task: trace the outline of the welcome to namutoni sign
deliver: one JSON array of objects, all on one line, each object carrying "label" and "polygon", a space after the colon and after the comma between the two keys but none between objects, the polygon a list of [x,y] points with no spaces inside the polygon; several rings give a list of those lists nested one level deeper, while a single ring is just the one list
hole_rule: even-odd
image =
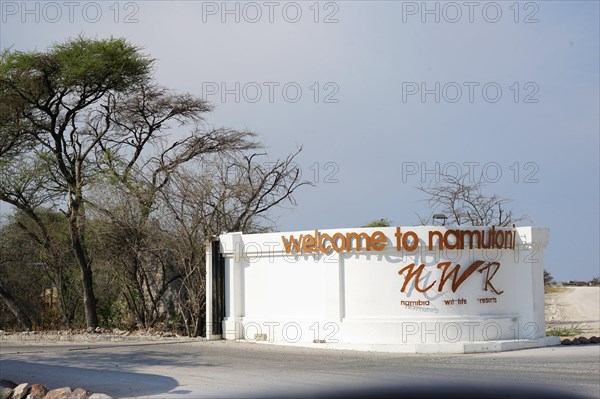
[{"label": "welcome to namutoni sign", "polygon": [[[322,233],[316,228],[313,234],[299,234],[296,239],[292,233],[288,236],[282,235],[282,242],[287,254],[291,252],[312,254],[311,253],[349,252],[353,250],[362,251],[384,251],[388,239],[384,233],[378,230],[369,234],[365,232],[360,233],[353,231],[348,232]],[[485,229],[478,230],[464,229],[449,229],[444,232],[437,230],[431,230],[427,232],[428,249],[432,250],[437,247],[441,249],[465,249],[468,244],[468,249],[514,249],[516,236],[515,226],[510,230],[496,230],[495,226]],[[394,235],[395,241],[395,247],[397,251],[415,251],[419,245],[420,239],[415,231],[410,230],[403,233],[401,227],[396,227]]]},{"label": "welcome to namutoni sign", "polygon": [[449,351],[460,352],[509,349],[554,344],[557,339],[545,337],[543,285],[543,252],[548,240],[548,229],[532,227],[452,227],[419,226],[328,230],[245,235],[240,233],[224,234],[207,249],[207,334],[212,337],[308,344],[318,343],[325,346],[416,352],[423,351]]}]

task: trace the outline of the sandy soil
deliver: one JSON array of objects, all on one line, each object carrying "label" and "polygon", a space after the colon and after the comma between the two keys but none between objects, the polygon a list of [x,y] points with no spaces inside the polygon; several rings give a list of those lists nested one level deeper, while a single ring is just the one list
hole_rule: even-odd
[{"label": "sandy soil", "polygon": [[593,335],[600,336],[600,287],[557,287],[550,290],[552,291],[545,295],[545,301],[546,329],[549,330],[558,327],[576,327],[584,331],[576,335],[591,336]]}]

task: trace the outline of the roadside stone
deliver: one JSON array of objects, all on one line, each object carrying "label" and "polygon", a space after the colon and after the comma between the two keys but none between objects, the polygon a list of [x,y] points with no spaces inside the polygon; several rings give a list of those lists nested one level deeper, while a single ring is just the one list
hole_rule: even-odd
[{"label": "roadside stone", "polygon": [[582,343],[577,339],[579,338],[575,338],[572,340],[572,344],[575,345],[579,345]]},{"label": "roadside stone", "polygon": [[99,393],[94,393],[87,399],[113,399],[113,398],[105,394]]},{"label": "roadside stone", "polygon": [[10,399],[13,393],[13,389],[12,388],[4,387],[0,387],[0,399]]},{"label": "roadside stone", "polygon": [[585,337],[582,336],[578,338],[578,340],[580,343],[581,344],[589,344],[589,339]]},{"label": "roadside stone", "polygon": [[47,393],[44,399],[68,399],[70,394],[72,393],[71,388],[69,387],[63,387],[65,388],[60,388],[51,390]]},{"label": "roadside stone", "polygon": [[590,343],[592,344],[596,344],[600,343],[600,338],[596,337],[597,336],[592,336],[589,340]]},{"label": "roadside stone", "polygon": [[41,384],[33,384],[29,393],[28,398],[31,399],[42,399],[48,392],[49,391],[47,387]]},{"label": "roadside stone", "polygon": [[30,388],[29,384],[27,383],[23,383],[14,388],[13,393],[12,399],[22,399],[26,397],[29,392]]},{"label": "roadside stone", "polygon": [[91,392],[79,387],[72,391],[72,393],[67,397],[70,399],[87,399],[91,396]]},{"label": "roadside stone", "polygon": [[0,387],[3,387],[12,389],[16,388],[18,384],[17,384],[12,381],[6,380],[2,379],[4,380],[0,380]]},{"label": "roadside stone", "polygon": [[561,342],[562,345],[571,345],[574,343],[569,339],[563,339]]}]

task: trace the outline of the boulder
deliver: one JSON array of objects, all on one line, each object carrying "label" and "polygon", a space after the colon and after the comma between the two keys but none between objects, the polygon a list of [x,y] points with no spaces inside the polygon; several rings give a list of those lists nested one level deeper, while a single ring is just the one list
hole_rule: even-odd
[{"label": "boulder", "polygon": [[580,344],[589,344],[589,339],[585,337],[582,336],[576,339],[578,340]]},{"label": "boulder", "polygon": [[33,399],[41,399],[45,397],[45,395],[49,392],[48,388],[41,384],[33,384],[31,387],[28,398]]},{"label": "boulder", "polygon": [[596,344],[600,343],[600,338],[596,337],[597,336],[592,336],[589,340],[590,343],[592,344]]},{"label": "boulder", "polygon": [[76,388],[76,389],[72,391],[68,398],[71,399],[88,399],[91,395],[92,393],[82,388]]},{"label": "boulder", "polygon": [[105,394],[99,393],[94,393],[87,399],[111,399],[113,398]]},{"label": "boulder", "polygon": [[29,392],[31,388],[28,383],[22,383],[13,389],[13,392],[12,399],[24,399],[27,395]]},{"label": "boulder", "polygon": [[51,390],[47,393],[44,399],[68,399],[70,394],[72,393],[71,388],[69,387],[63,387],[65,388],[60,388]]},{"label": "boulder", "polygon": [[569,339],[563,339],[561,342],[562,345],[571,345],[574,343]]},{"label": "boulder", "polygon": [[13,389],[12,388],[4,387],[0,387],[0,399],[10,399],[13,393]]}]

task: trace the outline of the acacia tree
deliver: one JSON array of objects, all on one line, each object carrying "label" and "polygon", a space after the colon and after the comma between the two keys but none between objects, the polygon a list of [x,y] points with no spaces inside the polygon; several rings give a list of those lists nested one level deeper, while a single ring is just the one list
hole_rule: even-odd
[{"label": "acacia tree", "polygon": [[[427,203],[434,212],[440,212],[446,216],[448,223],[458,226],[462,225],[483,226],[487,225],[510,226],[514,223],[527,219],[527,215],[516,215],[506,206],[512,201],[496,194],[488,195],[484,192],[485,185],[481,178],[473,182],[469,182],[469,174],[458,177],[449,175],[442,175],[440,182],[428,187],[420,186],[420,190],[428,195]],[[425,217],[417,215],[422,225],[432,224],[433,220],[431,216]]]},{"label": "acacia tree", "polygon": [[99,144],[111,131],[108,122],[101,131],[90,129],[96,122],[96,111],[120,93],[126,93],[149,79],[152,60],[142,55],[137,48],[120,39],[91,40],[80,37],[61,44],[55,44],[46,52],[25,52],[6,50],[0,59],[1,108],[9,108],[14,120],[7,126],[3,126],[3,134],[30,140],[34,146],[34,152],[38,159],[47,161],[50,173],[48,177],[54,184],[53,190],[64,193],[71,237],[72,251],[81,271],[85,315],[88,327],[96,327],[98,323],[93,285],[92,261],[85,242],[86,218],[85,214],[84,189],[94,168],[88,168],[98,154]]},{"label": "acacia tree", "polygon": [[381,227],[389,227],[391,226],[391,222],[389,219],[385,218],[381,218],[381,219],[372,220],[372,221],[362,227],[368,228]]},{"label": "acacia tree", "polygon": [[[257,163],[259,155],[251,152],[259,147],[252,132],[221,128],[206,128],[203,117],[212,107],[203,100],[188,94],[174,93],[152,82],[153,61],[138,48],[122,39],[93,40],[80,37],[52,46],[45,52],[4,51],[0,56],[0,200],[9,203],[30,219],[31,223],[23,224],[45,249],[53,249],[55,240],[42,214],[59,207],[67,222],[72,256],[80,272],[86,324],[91,328],[98,326],[97,301],[94,292],[93,262],[109,260],[121,275],[129,292],[129,307],[138,317],[138,324],[143,327],[156,320],[158,303],[172,281],[189,274],[186,268],[176,267],[176,251],[172,249],[178,241],[152,240],[158,236],[163,238],[181,230],[165,228],[164,215],[175,210],[168,203],[177,196],[172,183],[175,177],[180,178],[187,164],[201,165],[212,157],[228,161],[217,169],[206,168],[193,176],[203,181],[211,180],[210,190],[202,187],[203,201],[194,218],[202,217],[202,239],[225,226],[229,229],[249,231],[259,225],[257,221],[273,207],[289,200],[293,203],[292,191],[305,183],[299,182],[299,172],[291,163],[293,155],[268,167]],[[100,226],[120,244],[117,256],[109,256],[114,249],[99,245],[89,235],[90,225]],[[104,195],[115,195],[127,205],[121,208],[117,202],[101,201]],[[157,268],[178,269],[181,275],[157,272]],[[196,276],[201,261],[196,257],[191,268]],[[230,170],[236,170],[239,178],[232,180],[225,178]],[[189,224],[188,215],[180,215],[179,226]],[[170,140],[169,135],[176,128],[178,140]]]},{"label": "acacia tree", "polygon": [[[48,193],[60,196],[69,224],[72,252],[81,272],[83,300],[87,327],[98,326],[93,280],[92,258],[87,242],[87,198],[89,185],[99,176],[110,174],[121,184],[127,185],[144,207],[151,210],[156,190],[168,183],[170,174],[179,166],[205,153],[232,148],[253,148],[249,133],[220,129],[205,132],[201,128],[202,114],[210,110],[210,106],[202,100],[186,94],[173,94],[151,82],[153,60],[124,39],[95,40],[79,37],[53,46],[46,52],[5,51],[0,58],[0,113],[11,116],[1,123],[2,151],[7,152],[27,145],[27,157],[44,165],[44,185]],[[174,125],[189,127],[188,133],[183,140],[168,144],[164,133]],[[18,157],[4,159],[0,166],[5,170],[18,170]],[[32,209],[18,194],[10,204],[24,210]],[[136,180],[136,172],[151,169],[149,181]],[[13,193],[8,191],[1,199],[6,201]]]}]

